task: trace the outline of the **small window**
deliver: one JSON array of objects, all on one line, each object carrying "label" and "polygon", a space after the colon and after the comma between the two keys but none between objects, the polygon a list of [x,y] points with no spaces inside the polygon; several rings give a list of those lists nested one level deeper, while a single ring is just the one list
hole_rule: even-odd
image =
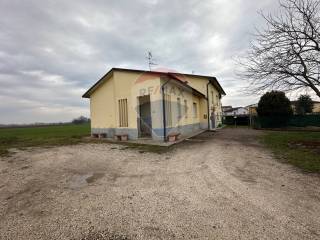
[{"label": "small window", "polygon": [[185,118],[189,117],[188,116],[188,109],[187,100],[184,100],[184,110]]},{"label": "small window", "polygon": [[193,102],[193,117],[196,118],[197,118],[198,115],[197,110],[197,103]]},{"label": "small window", "polygon": [[127,99],[120,99],[118,100],[119,114],[119,126],[122,127],[128,127],[128,114]]}]

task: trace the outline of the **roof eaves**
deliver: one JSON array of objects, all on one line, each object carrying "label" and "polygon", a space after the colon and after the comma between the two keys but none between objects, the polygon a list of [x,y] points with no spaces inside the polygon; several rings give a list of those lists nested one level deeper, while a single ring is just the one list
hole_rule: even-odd
[{"label": "roof eaves", "polygon": [[220,84],[216,77],[210,77],[211,81],[211,84],[219,90],[219,91],[222,95],[226,95],[226,94],[224,90]]},{"label": "roof eaves", "polygon": [[[94,90],[104,81],[106,76],[110,74],[115,70],[120,71],[136,72],[141,73],[147,72],[152,73],[160,73],[157,71],[140,70],[136,69],[118,68],[111,68],[106,74],[91,87],[81,96],[84,98],[90,98],[90,96],[93,90]],[[226,94],[218,81],[216,77],[209,76],[203,75],[190,74],[182,73],[171,73],[172,75],[177,74],[189,76],[193,76],[198,77],[208,78],[212,85],[216,87],[222,95],[226,95]],[[204,95],[195,89],[194,90],[199,93],[205,97]],[[164,74],[170,74],[170,72],[164,72]]]},{"label": "roof eaves", "polygon": [[114,68],[112,68],[104,75],[91,87],[82,95],[82,98],[90,98],[92,91],[94,91],[98,86],[104,82],[106,76],[107,77],[109,75],[113,74],[113,72]]}]

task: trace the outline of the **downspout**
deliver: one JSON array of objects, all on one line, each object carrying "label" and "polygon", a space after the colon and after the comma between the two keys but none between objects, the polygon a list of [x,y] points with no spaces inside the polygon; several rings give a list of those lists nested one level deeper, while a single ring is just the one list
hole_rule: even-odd
[{"label": "downspout", "polygon": [[167,80],[161,87],[162,93],[162,97],[163,113],[163,132],[164,142],[167,142],[166,131],[166,115],[165,100],[165,96],[164,89],[165,85],[172,79]]},{"label": "downspout", "polygon": [[207,90],[207,117],[208,121],[207,119],[208,123],[208,130],[210,130],[210,118],[209,113],[210,115],[209,104],[209,91],[208,87],[211,82],[210,80],[209,80],[206,86]]}]

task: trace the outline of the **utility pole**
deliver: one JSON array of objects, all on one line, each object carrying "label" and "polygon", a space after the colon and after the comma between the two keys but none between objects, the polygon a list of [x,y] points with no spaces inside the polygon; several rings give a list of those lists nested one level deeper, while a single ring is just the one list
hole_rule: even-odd
[{"label": "utility pole", "polygon": [[157,65],[158,64],[154,63],[154,58],[153,60],[152,52],[150,51],[148,51],[148,54],[146,58],[148,61],[149,69],[151,72],[151,68],[153,65]]}]

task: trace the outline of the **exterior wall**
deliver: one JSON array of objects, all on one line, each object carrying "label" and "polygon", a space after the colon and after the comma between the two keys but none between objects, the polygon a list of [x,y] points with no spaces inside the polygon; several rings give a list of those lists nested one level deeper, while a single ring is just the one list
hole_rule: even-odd
[{"label": "exterior wall", "polygon": [[[159,126],[160,122],[159,116],[162,115],[162,108],[160,108],[160,100],[161,96],[160,91],[160,77],[155,75],[144,78],[142,73],[119,71],[114,71],[112,79],[109,79],[93,92],[90,98],[90,107],[92,112],[91,117],[92,121],[91,130],[92,133],[107,133],[107,137],[113,138],[115,134],[128,134],[130,139],[134,139],[138,138],[138,132],[139,96],[150,95],[152,123],[152,127],[156,127]],[[118,100],[127,98],[128,114],[128,127],[120,127],[119,118],[119,113]]]},{"label": "exterior wall", "polygon": [[209,85],[209,97],[208,95],[209,107],[211,113],[213,109],[214,110],[215,116],[215,126],[211,126],[211,128],[215,128],[222,124],[222,119],[223,115],[220,94],[217,89],[216,89],[211,85]]},{"label": "exterior wall", "polygon": [[[195,131],[197,131],[201,128],[201,124],[203,112],[204,107],[203,102],[204,101],[206,107],[206,100],[193,95],[190,91],[183,89],[183,90],[173,82],[169,82],[165,88],[165,94],[170,95],[171,99],[171,116],[172,124],[166,126],[166,134],[175,133],[179,133],[182,135],[188,135]],[[157,107],[161,109],[160,114],[158,118],[157,124],[153,125],[153,139],[163,139],[163,116],[162,111],[163,107],[162,102],[162,94],[158,95],[159,99]],[[178,98],[180,98],[181,114],[181,118],[178,117]],[[193,115],[193,103],[196,103],[197,109],[197,113],[195,117]],[[187,102],[187,111],[185,115],[185,99]],[[164,79],[161,80],[161,85],[167,81]],[[170,116],[166,116],[167,119]]]},{"label": "exterior wall", "polygon": [[320,103],[318,102],[316,103],[314,103],[313,108],[313,113],[320,113]]},{"label": "exterior wall", "polygon": [[258,116],[257,107],[254,107],[250,106],[249,109],[249,115],[252,116]]},{"label": "exterior wall", "polygon": [[91,124],[91,128],[95,129],[98,128],[112,128],[116,127],[115,111],[114,100],[114,78],[113,76],[109,79],[108,79],[100,86],[94,91],[90,97],[90,112]]},{"label": "exterior wall", "polygon": [[[218,91],[215,87],[210,84],[209,83],[208,90],[209,112],[210,115],[213,110],[214,110],[215,116],[215,126],[209,126],[212,128],[214,128],[222,124],[222,106],[219,92]],[[192,76],[185,76],[185,80],[188,81],[188,85],[196,89],[200,92],[206,96],[207,96],[207,87],[208,79],[204,77]],[[203,127],[207,126],[208,124],[208,119],[204,118],[204,114],[208,115],[207,114],[207,105],[206,100],[203,100],[202,106],[204,106],[202,110],[202,117],[201,122]],[[210,117],[210,116],[208,116],[210,120]],[[211,121],[210,121],[210,125],[211,125]]]}]

